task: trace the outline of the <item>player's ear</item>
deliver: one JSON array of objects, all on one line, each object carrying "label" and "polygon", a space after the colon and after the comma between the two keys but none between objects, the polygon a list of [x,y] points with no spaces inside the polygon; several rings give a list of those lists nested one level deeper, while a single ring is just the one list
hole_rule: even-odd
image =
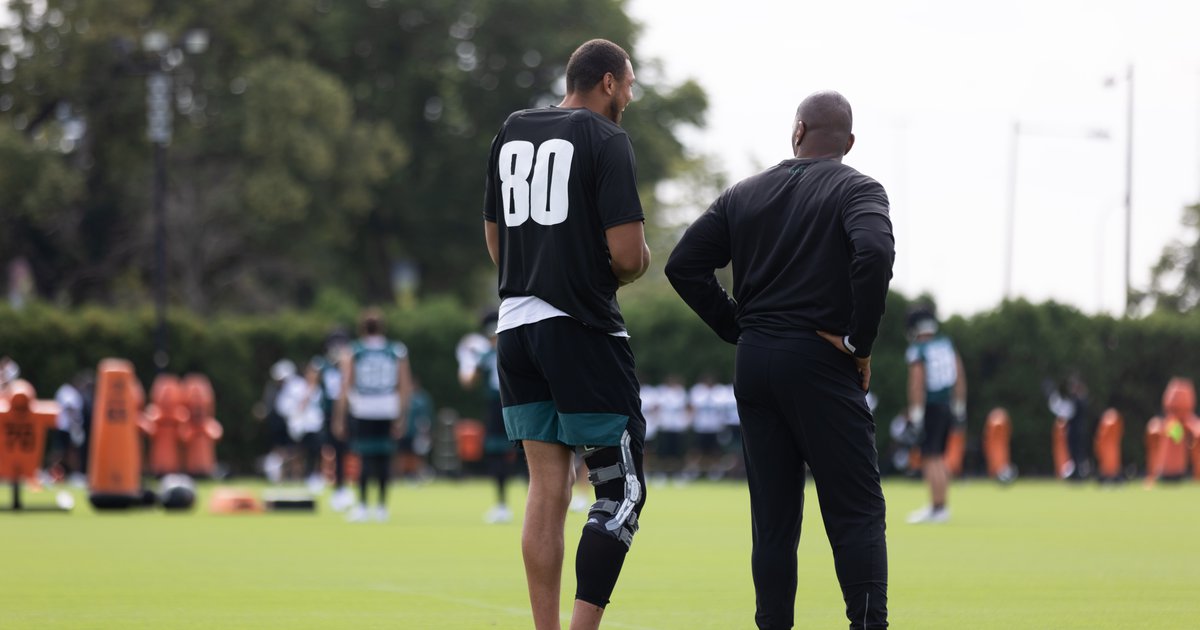
[{"label": "player's ear", "polygon": [[794,156],[799,154],[799,152],[801,143],[806,130],[805,122],[797,120],[794,126],[792,141],[792,148]]},{"label": "player's ear", "polygon": [[851,133],[848,138],[843,154],[844,155],[849,153],[853,146],[855,141],[855,137],[853,133]]},{"label": "player's ear", "polygon": [[610,72],[604,75],[602,82],[605,93],[610,96],[615,93],[617,85],[617,81],[614,75]]}]

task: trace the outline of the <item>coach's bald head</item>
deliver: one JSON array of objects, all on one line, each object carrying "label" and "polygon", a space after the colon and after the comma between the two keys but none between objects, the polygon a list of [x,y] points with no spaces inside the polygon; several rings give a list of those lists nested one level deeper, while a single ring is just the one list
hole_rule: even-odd
[{"label": "coach's bald head", "polygon": [[852,130],[853,117],[850,103],[837,91],[820,91],[809,95],[798,106],[793,127],[792,146],[795,158],[827,158],[839,160],[852,148],[854,141]]}]

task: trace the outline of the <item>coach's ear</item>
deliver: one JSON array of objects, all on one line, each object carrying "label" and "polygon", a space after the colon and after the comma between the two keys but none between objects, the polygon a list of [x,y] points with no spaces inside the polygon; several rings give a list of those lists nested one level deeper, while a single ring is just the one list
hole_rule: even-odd
[{"label": "coach's ear", "polygon": [[806,131],[806,127],[803,121],[798,120],[795,122],[792,139],[792,149],[794,157],[798,157],[800,152],[800,146]]},{"label": "coach's ear", "polygon": [[851,133],[848,138],[843,154],[843,155],[848,154],[851,150],[855,142],[855,137],[853,133]]}]

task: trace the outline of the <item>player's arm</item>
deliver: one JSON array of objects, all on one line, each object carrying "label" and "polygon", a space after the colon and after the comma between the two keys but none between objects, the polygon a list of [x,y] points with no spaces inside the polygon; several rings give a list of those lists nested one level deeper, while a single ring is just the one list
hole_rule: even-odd
[{"label": "player's arm", "polygon": [[307,409],[319,392],[319,371],[314,362],[310,362],[306,368],[305,373],[305,379],[307,387],[304,397],[298,409]]},{"label": "player's arm", "polygon": [[338,359],[342,378],[342,384],[338,398],[334,403],[333,423],[331,427],[334,436],[343,441],[346,437],[346,423],[348,408],[348,395],[354,381],[352,353],[346,352]]},{"label": "player's arm", "polygon": [[480,371],[478,365],[477,365],[469,370],[464,370],[459,372],[458,376],[460,384],[464,389],[472,389],[480,382]]},{"label": "player's arm", "polygon": [[632,283],[643,275],[650,265],[651,255],[644,236],[644,223],[639,220],[616,225],[606,230],[606,238],[610,254],[612,271],[622,286]]},{"label": "player's arm", "polygon": [[499,229],[497,223],[494,221],[484,219],[485,235],[485,240],[489,254],[493,263],[498,266],[499,258]]},{"label": "player's arm", "polygon": [[919,426],[923,424],[925,407],[925,367],[922,361],[909,362],[908,375],[908,397],[909,419],[914,425]]},{"label": "player's arm", "polygon": [[952,405],[952,409],[956,419],[961,422],[965,420],[967,393],[967,380],[965,376],[965,371],[961,356],[956,351],[955,356],[956,362],[957,378],[953,388]]},{"label": "player's arm", "polygon": [[401,403],[399,416],[393,427],[393,437],[400,438],[406,433],[409,413],[414,389],[409,359],[405,357],[398,362],[398,371],[397,375],[398,391]]}]

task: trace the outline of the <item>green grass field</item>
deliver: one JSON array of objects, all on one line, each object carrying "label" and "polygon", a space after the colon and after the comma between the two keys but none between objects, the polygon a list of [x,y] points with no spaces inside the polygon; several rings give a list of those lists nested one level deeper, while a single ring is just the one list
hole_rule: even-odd
[{"label": "green grass field", "polygon": [[[481,516],[491,502],[491,488],[482,481],[441,482],[425,486],[395,485],[390,522],[350,524],[322,505],[317,514],[209,515],[203,499],[194,513],[94,514],[84,499],[71,515],[0,513],[0,628],[283,628],[530,629],[519,547],[520,524],[484,525]],[[981,480],[952,488],[953,521],[946,525],[906,526],[904,516],[925,500],[921,485],[896,479],[884,485],[889,505],[890,604],[892,627],[927,629],[1191,629],[1200,625],[1200,484],[1144,490],[1136,483],[1113,489],[1026,480],[1006,489]],[[606,616],[606,629],[753,629],[754,598],[749,571],[749,521],[746,489],[737,483],[652,487],[641,528]],[[809,502],[800,550],[797,628],[846,628],[829,549],[814,500]],[[569,515],[563,613],[573,593],[573,544],[584,515]],[[27,503],[49,503],[53,493],[27,494]],[[524,484],[513,483],[513,500],[523,501]]]}]

